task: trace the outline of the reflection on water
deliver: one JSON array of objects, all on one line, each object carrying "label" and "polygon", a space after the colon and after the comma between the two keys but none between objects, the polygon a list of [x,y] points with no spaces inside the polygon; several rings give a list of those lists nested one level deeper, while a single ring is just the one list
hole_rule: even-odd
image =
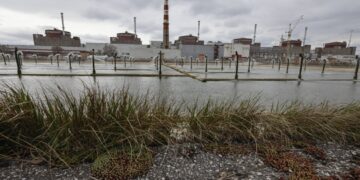
[{"label": "reflection on water", "polygon": [[203,83],[189,78],[181,77],[164,77],[160,79],[155,77],[63,77],[39,77],[25,76],[20,79],[16,76],[2,77],[1,82],[17,85],[23,84],[26,89],[35,94],[41,92],[43,88],[55,88],[57,85],[76,94],[82,92],[84,84],[89,85],[96,85],[105,90],[121,89],[128,86],[130,92],[143,94],[148,92],[153,95],[169,98],[174,98],[181,101],[183,100],[187,103],[195,102],[198,99],[201,103],[208,99],[222,100],[233,99],[234,97],[247,98],[250,96],[256,96],[260,94],[262,103],[269,105],[273,103],[290,101],[295,100],[299,100],[308,103],[319,103],[319,101],[328,101],[331,103],[349,103],[355,100],[360,100],[360,83],[356,83],[349,81],[305,81],[300,83],[295,81],[288,82],[272,81],[264,81],[260,82],[254,81],[224,81]]}]

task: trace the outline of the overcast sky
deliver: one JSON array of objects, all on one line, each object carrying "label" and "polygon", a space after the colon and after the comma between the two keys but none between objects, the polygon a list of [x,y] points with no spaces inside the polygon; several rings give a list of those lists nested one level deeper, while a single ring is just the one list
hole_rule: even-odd
[{"label": "overcast sky", "polygon": [[[352,44],[360,47],[360,0],[170,0],[170,40],[174,41],[179,35],[197,34],[197,21],[201,19],[202,25],[200,38],[206,41],[214,41],[231,42],[232,38],[247,37],[252,38],[253,34],[254,24],[258,24],[257,42],[261,42],[263,46],[278,45],[281,35],[287,31],[289,23],[293,22],[304,14],[304,19],[297,27],[294,32],[294,39],[303,39],[305,26],[309,27],[308,42],[314,46],[322,46],[323,43],[331,41],[349,41],[350,30],[354,30]],[[119,32],[129,31],[133,33],[133,16],[137,17],[138,33],[144,44],[148,44],[150,40],[162,40],[163,0],[59,0],[1,0],[0,7],[0,44],[33,44],[32,33],[44,33],[45,29],[57,27],[61,28],[60,12],[65,12],[65,28],[75,36],[80,36],[82,43],[91,42],[109,42],[109,37],[114,36]]]}]

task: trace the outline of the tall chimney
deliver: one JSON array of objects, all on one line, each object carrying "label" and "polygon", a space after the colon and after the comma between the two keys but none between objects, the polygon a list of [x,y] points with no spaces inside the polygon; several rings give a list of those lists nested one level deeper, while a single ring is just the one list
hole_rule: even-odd
[{"label": "tall chimney", "polygon": [[168,49],[169,49],[169,7],[168,0],[164,0],[164,14],[163,31],[163,48]]},{"label": "tall chimney", "polygon": [[257,24],[255,24],[254,31],[253,44],[255,44],[256,38],[257,28]]},{"label": "tall chimney", "polygon": [[137,30],[136,17],[134,17],[134,29],[135,37],[137,37]]},{"label": "tall chimney", "polygon": [[198,41],[200,41],[200,21],[198,21]]},{"label": "tall chimney", "polygon": [[65,35],[65,31],[64,20],[64,16],[62,11],[61,13],[62,27],[63,35]]}]

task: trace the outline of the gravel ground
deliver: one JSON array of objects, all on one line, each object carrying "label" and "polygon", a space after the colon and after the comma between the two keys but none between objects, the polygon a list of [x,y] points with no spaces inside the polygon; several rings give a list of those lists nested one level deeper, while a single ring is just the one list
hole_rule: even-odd
[{"label": "gravel ground", "polygon": [[[277,179],[288,176],[266,165],[256,154],[223,156],[223,155],[209,153],[202,150],[201,146],[197,145],[174,145],[160,148],[158,153],[155,157],[153,165],[147,174],[136,179],[142,180],[163,179],[213,179],[220,180],[251,179]],[[51,168],[44,166],[31,165],[27,163],[11,162],[8,164],[0,161],[0,179],[32,179],[37,180],[62,179],[66,180],[77,179],[96,179],[91,177],[90,168],[90,164],[85,164],[69,169]],[[325,150],[328,158],[324,161],[316,160],[312,156],[305,154],[302,150],[296,149],[291,150],[312,159],[318,175],[323,176],[337,175],[345,172],[360,165],[354,161],[354,156],[360,156],[360,149],[353,147],[343,146],[336,144],[319,145],[319,147]]]},{"label": "gravel ground", "polygon": [[5,180],[50,180],[54,179],[69,180],[74,180],[91,179],[90,172],[90,164],[84,164],[70,169],[50,168],[45,166],[31,165],[27,163],[10,162],[10,166],[0,168],[0,179]]},{"label": "gravel ground", "polygon": [[225,156],[212,154],[202,151],[200,147],[196,145],[192,147],[186,146],[187,147],[173,146],[169,146],[162,149],[161,153],[156,155],[154,164],[147,175],[138,179],[162,179],[166,180],[171,179],[279,179],[282,175],[281,173],[277,173],[274,169],[266,166],[255,154],[231,156]]}]

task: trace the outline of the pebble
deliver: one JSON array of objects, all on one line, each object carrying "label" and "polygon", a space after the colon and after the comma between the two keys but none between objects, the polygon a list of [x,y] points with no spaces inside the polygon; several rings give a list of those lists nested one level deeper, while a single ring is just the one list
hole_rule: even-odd
[{"label": "pebble", "polygon": [[[289,174],[281,173],[270,167],[266,164],[254,153],[246,155],[227,156],[208,153],[203,151],[200,145],[186,146],[186,148],[193,147],[195,152],[190,158],[179,155],[177,150],[181,145],[164,146],[155,157],[153,166],[150,169],[144,176],[135,178],[141,180],[151,180],[159,179],[163,180],[172,179],[213,179],[220,180],[229,179],[233,180],[238,179],[243,179],[247,180],[256,179],[264,179],[268,180],[277,179],[281,177],[288,177]],[[56,168],[50,169],[46,166],[38,166],[21,163],[11,162],[8,166],[0,167],[0,179],[19,179],[23,180],[32,179],[69,179],[76,180],[91,179],[90,168],[90,164],[83,164],[71,169],[64,169]],[[360,151],[360,148],[343,146],[333,143],[329,144],[319,145],[319,147],[325,150],[329,160],[325,162],[312,159],[316,173],[320,176],[335,176],[357,166],[352,162],[353,156],[358,155]],[[309,158],[313,158],[298,149],[293,152],[298,153]]]}]

